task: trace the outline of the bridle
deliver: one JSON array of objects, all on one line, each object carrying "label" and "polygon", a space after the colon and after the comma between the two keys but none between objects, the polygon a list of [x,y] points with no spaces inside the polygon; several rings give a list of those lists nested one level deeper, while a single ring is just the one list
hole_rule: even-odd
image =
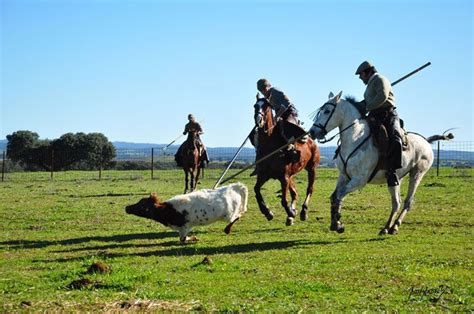
[{"label": "bridle", "polygon": [[313,126],[319,128],[323,131],[323,136],[325,136],[328,132],[326,129],[327,125],[332,117],[335,111],[336,105],[332,103],[328,102],[321,107],[316,116],[314,120],[315,122],[320,115],[321,111],[322,110],[324,106],[329,105],[333,107],[333,109],[330,114],[323,126],[321,123],[316,124],[314,121]]},{"label": "bridle", "polygon": [[344,128],[339,132],[333,136],[328,139],[324,138],[328,132],[326,128],[334,113],[336,108],[336,104],[328,102],[324,104],[323,105],[318,112],[314,120],[315,121],[316,121],[321,112],[322,108],[327,105],[329,105],[333,107],[333,109],[329,115],[328,119],[326,121],[323,126],[321,123],[315,124],[317,123],[313,123],[313,127],[316,127],[321,129],[323,133],[324,139],[318,140],[319,143],[323,144],[332,141],[335,137],[339,135],[351,127],[355,124],[355,122]]}]

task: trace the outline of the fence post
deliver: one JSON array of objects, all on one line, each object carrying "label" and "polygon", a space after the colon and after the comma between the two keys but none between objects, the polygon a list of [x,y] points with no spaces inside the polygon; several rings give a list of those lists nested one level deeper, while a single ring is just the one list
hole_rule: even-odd
[{"label": "fence post", "polygon": [[439,176],[439,172],[440,158],[440,141],[438,141],[437,144],[437,177]]},{"label": "fence post", "polygon": [[6,157],[5,151],[3,151],[2,166],[2,182],[4,182],[5,164],[5,155]]},{"label": "fence post", "polygon": [[51,180],[53,180],[54,166],[54,149],[51,149],[51,155],[50,168],[51,172],[50,175]]},{"label": "fence post", "polygon": [[151,180],[155,179],[154,178],[154,148],[151,148]]},{"label": "fence post", "polygon": [[99,170],[99,181],[101,181],[102,174],[103,162],[103,147],[101,147],[100,159]]}]

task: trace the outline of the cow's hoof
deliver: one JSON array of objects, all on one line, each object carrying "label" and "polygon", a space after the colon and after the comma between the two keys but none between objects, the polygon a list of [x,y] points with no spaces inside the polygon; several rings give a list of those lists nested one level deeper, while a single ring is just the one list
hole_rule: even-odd
[{"label": "cow's hoof", "polygon": [[345,229],[345,228],[342,224],[338,226],[336,231],[338,231],[336,232],[340,234],[344,233]]},{"label": "cow's hoof", "polygon": [[287,217],[286,224],[286,226],[290,226],[294,224],[294,218],[292,217]]},{"label": "cow's hoof", "polygon": [[383,236],[387,234],[388,234],[388,229],[387,228],[383,228],[379,233],[379,236]]}]

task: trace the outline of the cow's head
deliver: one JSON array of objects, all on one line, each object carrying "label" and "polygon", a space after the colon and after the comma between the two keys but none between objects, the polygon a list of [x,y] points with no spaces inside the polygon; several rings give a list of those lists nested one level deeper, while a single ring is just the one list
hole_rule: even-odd
[{"label": "cow's head", "polygon": [[137,203],[132,205],[125,206],[125,210],[127,214],[132,214],[140,217],[149,218],[153,219],[154,211],[156,210],[160,203],[158,198],[156,194],[154,193],[153,193],[149,196],[151,197],[143,198]]}]

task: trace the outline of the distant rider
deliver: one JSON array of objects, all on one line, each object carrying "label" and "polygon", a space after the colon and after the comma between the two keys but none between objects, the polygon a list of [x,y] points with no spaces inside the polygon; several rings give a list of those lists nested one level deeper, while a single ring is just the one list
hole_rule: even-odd
[{"label": "distant rider", "polygon": [[[201,167],[205,166],[204,162],[209,163],[208,155],[204,145],[200,139],[200,135],[204,134],[203,130],[199,123],[195,121],[195,117],[192,114],[188,114],[188,122],[185,126],[183,133],[183,135],[189,134],[187,140],[181,144],[177,151],[175,155],[175,160],[178,166],[182,166],[182,150],[186,143],[190,144],[194,147],[198,148],[200,153]],[[192,141],[194,137],[194,143]]]}]

